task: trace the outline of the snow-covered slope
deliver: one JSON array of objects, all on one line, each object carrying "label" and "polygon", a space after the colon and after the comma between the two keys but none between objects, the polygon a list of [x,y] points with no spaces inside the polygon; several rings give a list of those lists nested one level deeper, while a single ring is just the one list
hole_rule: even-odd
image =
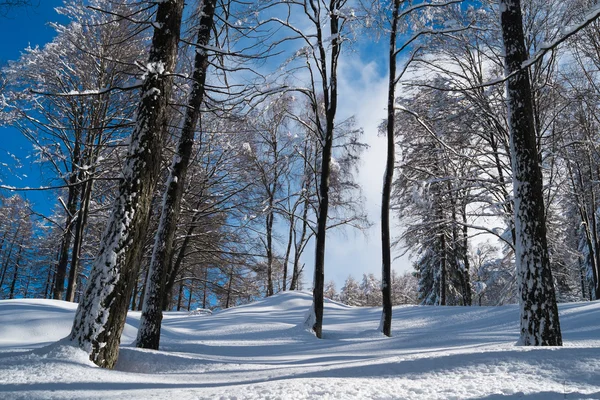
[{"label": "snow-covered slope", "polygon": [[184,312],[166,314],[163,324],[162,351],[139,350],[130,346],[135,337],[140,313],[130,312],[123,336],[121,355],[115,371],[98,369],[78,350],[55,342],[68,334],[75,311],[74,304],[49,300],[0,300],[0,399],[60,399],[64,398],[165,399],[461,399],[475,398],[496,399],[518,398],[539,399],[600,399],[600,302],[560,305],[561,321],[565,346],[561,348],[527,348],[514,346],[518,336],[518,310],[516,306],[496,307],[398,307],[394,309],[393,338],[386,338],[377,332],[381,310],[372,308],[354,308],[326,301],[323,341],[301,329],[304,316],[312,302],[308,293],[288,292],[248,305],[208,315],[192,316]]}]

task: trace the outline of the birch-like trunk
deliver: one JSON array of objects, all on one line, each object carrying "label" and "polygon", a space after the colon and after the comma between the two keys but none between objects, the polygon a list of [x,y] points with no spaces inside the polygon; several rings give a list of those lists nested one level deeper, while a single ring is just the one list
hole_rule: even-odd
[{"label": "birch-like trunk", "polygon": [[200,113],[200,108],[204,98],[206,73],[209,63],[207,52],[202,48],[209,43],[215,8],[216,0],[205,0],[202,4],[200,24],[197,40],[198,50],[195,57],[192,91],[190,96],[177,152],[172,162],[164,196],[158,229],[156,233],[151,261],[149,268],[146,291],[137,338],[136,346],[142,348],[159,349],[160,335],[167,266],[172,255],[173,241],[176,230],[187,172],[192,153],[196,126]]},{"label": "birch-like trunk", "polygon": [[562,345],[562,340],[555,294],[549,260],[546,235],[545,214],[542,187],[542,177],[536,143],[530,81],[527,70],[521,67],[528,56],[525,48],[520,0],[501,0],[501,21],[505,52],[506,73],[509,77],[507,84],[508,117],[510,129],[510,140],[513,177],[516,244],[516,264],[521,306],[520,325],[520,345],[545,345],[558,346]]},{"label": "birch-like trunk", "polygon": [[166,131],[167,119],[166,115],[171,87],[169,73],[175,69],[184,0],[164,0],[157,5],[153,38],[146,72],[143,79],[140,103],[137,114],[137,122],[131,138],[121,180],[113,206],[111,217],[104,232],[99,253],[94,262],[86,290],[77,310],[70,337],[72,342],[90,354],[90,360],[102,367],[113,368],[118,357],[121,334],[124,326],[133,285],[136,277],[142,253],[152,195],[159,172],[163,137]]}]

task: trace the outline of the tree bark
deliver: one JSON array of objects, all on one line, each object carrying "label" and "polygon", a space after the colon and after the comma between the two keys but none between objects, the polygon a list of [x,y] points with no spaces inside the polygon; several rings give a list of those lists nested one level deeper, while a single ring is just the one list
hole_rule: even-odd
[{"label": "tree bark", "polygon": [[163,202],[158,230],[155,237],[153,252],[149,269],[149,275],[136,344],[139,348],[159,349],[163,303],[167,270],[167,265],[172,256],[173,241],[176,230],[187,172],[192,153],[196,126],[200,113],[200,108],[204,98],[206,74],[209,63],[208,55],[204,48],[209,43],[215,9],[216,0],[205,0],[203,4],[197,40],[198,50],[195,57],[192,92],[190,96],[177,152],[172,163]]},{"label": "tree bark", "polygon": [[562,345],[562,339],[552,276],[549,260],[546,233],[544,204],[542,186],[542,178],[536,142],[530,83],[528,73],[522,66],[527,57],[524,41],[520,0],[501,0],[501,22],[505,53],[506,74],[509,78],[507,82],[508,119],[510,128],[510,150],[513,174],[514,204],[516,240],[516,263],[521,307],[520,326],[520,345],[547,345],[558,346]]},{"label": "tree bark", "polygon": [[21,261],[22,254],[23,248],[23,241],[22,239],[19,245],[18,244],[19,249],[18,251],[14,269],[13,278],[11,283],[9,295],[9,299],[13,299],[14,297],[15,289],[18,276],[19,269],[19,265]]},{"label": "tree bark", "polygon": [[171,80],[168,75],[175,68],[184,1],[180,0],[166,0],[158,3],[154,27],[154,33],[146,72],[143,79],[140,104],[138,109],[136,126],[132,135],[117,195],[111,216],[101,242],[100,252],[94,262],[86,291],[78,307],[70,337],[72,342],[90,354],[90,360],[102,367],[113,368],[117,360],[121,334],[124,326],[133,285],[138,272],[153,192],[159,172],[163,137],[167,127],[167,111],[171,88]]},{"label": "tree bark", "polygon": [[[77,200],[79,189],[77,182],[77,174],[74,170],[80,161],[77,150],[73,156],[73,165],[71,175],[69,179],[69,183],[67,203],[67,213],[65,227],[61,245],[60,255],[57,266],[54,287],[53,298],[59,300],[63,300],[65,277],[66,277],[69,255],[69,251],[73,234],[73,227],[75,215],[77,211]],[[79,149],[79,144],[76,139],[74,149]]]},{"label": "tree bark", "polygon": [[387,153],[382,196],[381,223],[382,253],[382,281],[381,285],[382,295],[382,309],[381,330],[383,334],[389,337],[391,336],[392,310],[392,295],[391,272],[392,267],[391,250],[390,215],[390,202],[395,162],[395,108],[396,64],[396,41],[400,0],[394,0],[394,6],[392,14],[392,23],[390,35],[389,62],[388,91],[387,130]]},{"label": "tree bark", "polygon": [[[337,110],[338,91],[337,84],[337,64],[341,49],[341,41],[339,37],[339,15],[335,12],[341,4],[336,0],[331,0],[329,6],[330,10],[328,18],[331,37],[331,64],[329,70],[330,76],[328,81],[327,54],[320,22],[316,22],[319,57],[319,67],[322,79],[325,113],[325,129],[323,133],[319,118],[317,118],[317,127],[323,147],[322,152],[321,169],[319,187],[319,196],[320,194],[317,222],[314,280],[313,289],[313,309],[308,321],[317,337],[322,338],[323,311],[324,303],[323,293],[324,289],[324,272],[326,233],[329,206],[329,194],[331,165],[335,118]],[[319,115],[319,105],[313,104],[315,115]]]}]

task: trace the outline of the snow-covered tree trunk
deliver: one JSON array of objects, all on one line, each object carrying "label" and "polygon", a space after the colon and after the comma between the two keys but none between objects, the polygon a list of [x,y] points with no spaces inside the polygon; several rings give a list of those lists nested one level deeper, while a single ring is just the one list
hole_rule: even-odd
[{"label": "snow-covered tree trunk", "polygon": [[510,77],[507,81],[508,118],[510,129],[514,198],[516,242],[516,264],[521,306],[520,327],[520,345],[562,345],[562,340],[554,288],[548,255],[542,186],[542,176],[540,168],[535,135],[530,83],[528,73],[522,66],[527,57],[524,41],[520,0],[500,0],[501,21],[505,53],[506,74]]},{"label": "snow-covered tree trunk", "polygon": [[380,328],[383,334],[389,337],[391,336],[392,311],[391,256],[390,219],[390,200],[393,181],[393,175],[395,164],[395,112],[396,58],[397,54],[396,41],[400,0],[394,0],[394,4],[392,16],[390,37],[389,60],[388,95],[387,126],[387,154],[382,196],[381,222],[382,252],[382,282],[381,284],[383,309]]},{"label": "snow-covered tree trunk", "polygon": [[208,54],[204,49],[209,43],[213,22],[216,0],[207,0],[202,2],[201,16],[197,39],[198,50],[195,55],[192,90],[189,100],[177,152],[172,162],[164,196],[158,229],[155,236],[153,251],[146,284],[146,291],[137,338],[136,347],[155,349],[159,348],[163,304],[167,267],[172,255],[173,241],[176,230],[187,172],[192,153],[196,126],[200,113],[200,109],[204,98],[206,73],[209,63]]},{"label": "snow-covered tree trunk", "polygon": [[113,209],[102,239],[99,253],[94,262],[85,293],[78,307],[70,336],[72,342],[90,354],[90,360],[102,367],[112,368],[117,361],[121,334],[124,326],[132,289],[138,270],[153,192],[160,166],[162,139],[167,127],[166,118],[171,81],[168,75],[175,68],[184,0],[164,0],[158,3],[154,26],[154,34],[142,86],[142,95],[137,115],[137,122],[131,138],[123,171]]}]

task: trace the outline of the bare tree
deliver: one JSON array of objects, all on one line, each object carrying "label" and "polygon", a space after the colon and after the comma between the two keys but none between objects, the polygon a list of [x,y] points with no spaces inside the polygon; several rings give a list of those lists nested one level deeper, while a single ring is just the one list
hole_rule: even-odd
[{"label": "bare tree", "polygon": [[155,15],[154,34],[142,86],[142,95],[138,110],[136,127],[132,135],[117,197],[113,205],[113,212],[103,236],[100,252],[95,260],[85,294],[78,307],[70,337],[75,344],[90,354],[90,359],[99,366],[112,368],[117,361],[120,340],[142,249],[152,194],[159,173],[162,141],[166,127],[166,112],[171,91],[169,74],[174,71],[176,60],[184,2],[180,0],[169,0],[158,3]]},{"label": "bare tree", "polygon": [[137,347],[159,349],[161,323],[162,319],[162,306],[164,295],[167,265],[172,256],[172,245],[175,232],[189,164],[192,156],[193,145],[196,127],[200,112],[200,108],[204,99],[206,76],[209,60],[205,47],[209,44],[215,11],[216,0],[208,0],[201,3],[199,26],[196,44],[199,48],[195,57],[192,88],[177,151],[170,168],[166,191],[164,195],[158,228],[156,235],[149,269],[145,296],[136,345]]}]

